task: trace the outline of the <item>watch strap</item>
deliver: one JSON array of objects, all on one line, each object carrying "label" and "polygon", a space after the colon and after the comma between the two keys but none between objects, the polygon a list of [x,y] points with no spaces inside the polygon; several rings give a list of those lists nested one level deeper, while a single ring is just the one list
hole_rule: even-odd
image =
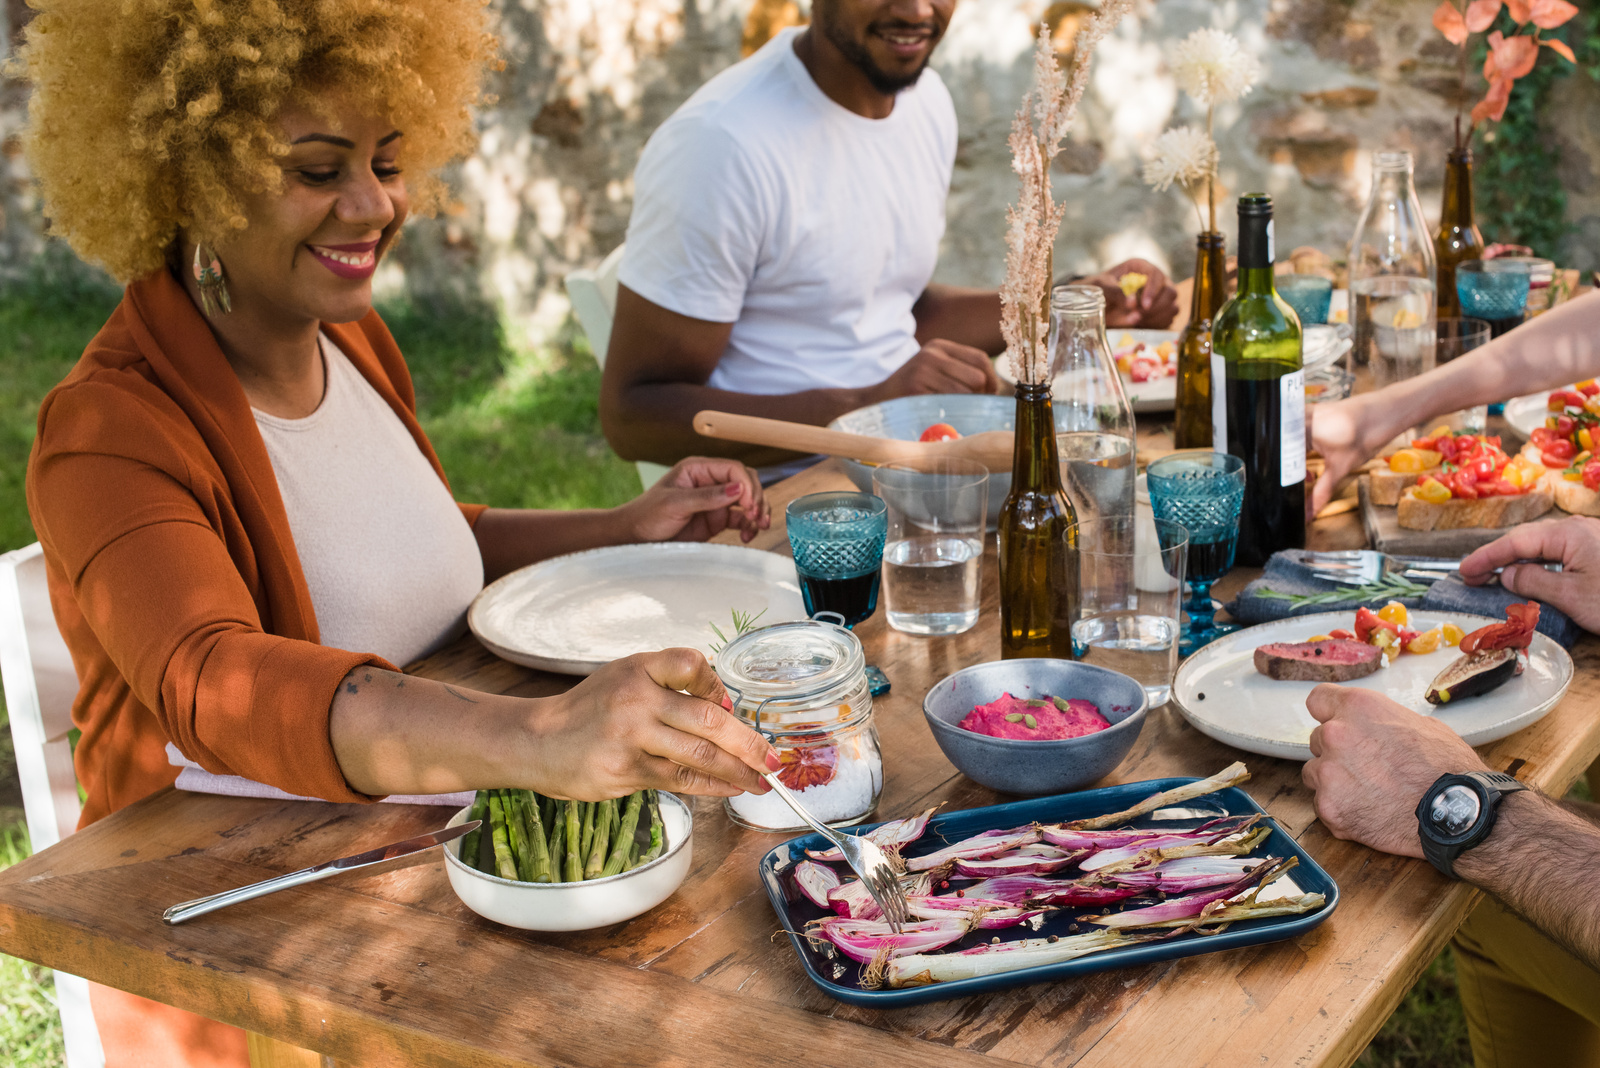
[{"label": "watch strap", "polygon": [[[1505,773],[1485,771],[1442,775],[1425,792],[1416,809],[1419,825],[1419,836],[1425,858],[1442,874],[1453,880],[1459,879],[1454,870],[1454,862],[1464,852],[1485,840],[1496,824],[1501,795],[1529,789],[1526,785]],[[1477,821],[1466,837],[1453,842],[1441,841],[1432,834],[1432,802],[1439,793],[1453,785],[1464,785],[1468,783],[1475,785],[1482,798],[1483,804]]]}]

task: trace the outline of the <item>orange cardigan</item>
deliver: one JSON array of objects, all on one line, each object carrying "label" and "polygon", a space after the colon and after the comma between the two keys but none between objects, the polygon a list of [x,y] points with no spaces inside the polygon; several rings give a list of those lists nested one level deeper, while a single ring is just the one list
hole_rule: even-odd
[{"label": "orange cardigan", "polygon": [[[361,663],[391,667],[378,656],[321,647],[316,618],[271,464],[241,385],[184,289],[166,270],[135,282],[73,370],[43,401],[28,471],[26,500],[45,555],[54,613],[81,682],[72,715],[82,734],[75,753],[76,772],[88,795],[80,826],[94,821],[175,781],[163,751],[167,740],[212,773],[243,775],[297,794],[350,802],[372,800],[350,789],[336,761],[327,729],[331,703],[340,679]],[[323,328],[398,415],[441,478],[445,475],[415,416],[413,385],[401,354],[375,311],[359,322]],[[461,505],[471,524],[483,507]]]}]

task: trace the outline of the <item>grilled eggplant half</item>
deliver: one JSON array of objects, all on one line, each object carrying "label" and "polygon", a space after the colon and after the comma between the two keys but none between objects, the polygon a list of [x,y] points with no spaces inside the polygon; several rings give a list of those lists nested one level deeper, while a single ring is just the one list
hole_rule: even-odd
[{"label": "grilled eggplant half", "polygon": [[1439,705],[1487,693],[1502,685],[1519,673],[1518,649],[1481,650],[1473,654],[1460,656],[1447,666],[1433,681],[1425,696],[1430,704]]}]

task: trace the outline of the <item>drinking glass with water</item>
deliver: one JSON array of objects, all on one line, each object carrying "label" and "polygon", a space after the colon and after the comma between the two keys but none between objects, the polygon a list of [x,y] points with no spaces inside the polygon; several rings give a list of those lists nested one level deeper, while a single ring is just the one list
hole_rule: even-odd
[{"label": "drinking glass with water", "polygon": [[825,612],[839,615],[848,629],[871,616],[876,608],[880,583],[880,567],[887,529],[885,501],[874,495],[856,492],[828,492],[801,496],[786,507],[786,524],[805,608],[810,617]]},{"label": "drinking glass with water", "polygon": [[1082,662],[1112,669],[1135,679],[1144,687],[1152,708],[1167,702],[1179,657],[1179,618],[1189,534],[1182,525],[1146,515],[1082,521],[1071,527],[1068,536],[1078,573],[1080,595],[1071,633],[1075,657]]},{"label": "drinking glass with water", "polygon": [[883,557],[883,592],[889,626],[904,632],[923,635],[953,635],[970,629],[978,622],[981,566],[988,513],[988,470],[977,462],[957,458],[940,458],[882,465],[873,471],[873,488],[887,506],[888,532]]}]

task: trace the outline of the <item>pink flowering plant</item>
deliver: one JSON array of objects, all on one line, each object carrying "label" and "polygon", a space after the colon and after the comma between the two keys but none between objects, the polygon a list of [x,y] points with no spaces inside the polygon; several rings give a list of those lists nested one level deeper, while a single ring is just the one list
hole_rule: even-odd
[{"label": "pink flowering plant", "polygon": [[1505,8],[1517,28],[1508,36],[1497,30],[1488,34],[1483,75],[1489,86],[1485,96],[1473,106],[1465,140],[1462,135],[1459,105],[1456,120],[1456,148],[1461,148],[1479,123],[1503,118],[1514,82],[1532,71],[1541,48],[1548,48],[1574,64],[1577,59],[1568,45],[1559,39],[1543,36],[1542,31],[1555,29],[1572,19],[1580,9],[1565,0],[1472,0],[1463,7],[1453,0],[1442,0],[1433,15],[1432,23],[1447,39],[1461,49],[1462,98],[1465,94],[1467,44],[1470,35],[1487,31]]}]

